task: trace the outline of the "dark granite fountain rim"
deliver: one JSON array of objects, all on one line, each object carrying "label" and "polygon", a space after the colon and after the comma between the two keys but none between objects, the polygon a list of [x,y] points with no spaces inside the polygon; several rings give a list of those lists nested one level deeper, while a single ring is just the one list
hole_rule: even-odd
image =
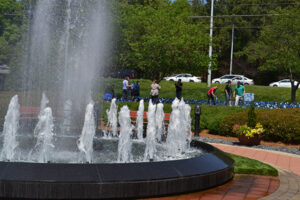
[{"label": "dark granite fountain rim", "polygon": [[[4,162],[0,162],[0,197],[40,199],[60,199],[85,198],[89,199],[98,198],[136,198],[188,192],[200,190],[222,184],[229,180],[233,177],[233,166],[234,162],[230,157],[211,145],[198,141],[192,141],[191,146],[205,149],[208,153],[201,156],[187,159],[156,162],[126,163],[83,164],[74,164],[52,163],[48,164],[38,163]],[[150,188],[162,188],[154,191]]]}]

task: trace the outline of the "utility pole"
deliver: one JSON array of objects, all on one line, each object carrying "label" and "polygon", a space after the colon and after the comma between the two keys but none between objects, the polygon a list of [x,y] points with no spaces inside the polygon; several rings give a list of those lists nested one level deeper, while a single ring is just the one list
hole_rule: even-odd
[{"label": "utility pole", "polygon": [[210,59],[208,67],[208,73],[207,84],[209,88],[211,85],[211,73],[212,57],[212,46],[213,30],[213,16],[214,4],[214,0],[211,0],[211,9],[210,26],[210,37],[209,54],[209,59]]},{"label": "utility pole", "polygon": [[232,35],[231,46],[231,50],[230,65],[230,76],[232,73],[232,68],[233,54],[234,40],[234,22],[232,25]]}]

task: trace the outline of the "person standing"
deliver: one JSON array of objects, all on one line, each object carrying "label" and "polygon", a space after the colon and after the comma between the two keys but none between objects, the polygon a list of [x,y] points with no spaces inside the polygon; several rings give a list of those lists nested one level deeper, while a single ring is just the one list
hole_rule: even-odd
[{"label": "person standing", "polygon": [[226,105],[232,106],[231,105],[231,97],[232,93],[231,82],[230,79],[227,83],[227,85],[226,85],[224,90],[225,92],[225,101]]},{"label": "person standing", "polygon": [[126,101],[128,97],[130,91],[129,91],[132,86],[129,84],[129,78],[127,75],[123,81],[123,97]]},{"label": "person standing", "polygon": [[183,85],[180,78],[176,84],[175,82],[176,92],[176,98],[180,100],[182,96],[182,87]]},{"label": "person standing", "polygon": [[218,88],[218,86],[213,86],[215,87],[210,88],[207,93],[208,99],[208,104],[210,104],[210,100],[212,100],[214,105],[216,105],[215,98],[216,100],[216,96],[215,93]]},{"label": "person standing", "polygon": [[237,85],[234,90],[233,97],[235,97],[235,106],[238,106],[240,99],[244,105],[244,101],[245,89],[243,85],[242,86],[239,80],[237,83]]},{"label": "person standing", "polygon": [[140,95],[140,83],[138,80],[134,85],[132,90],[133,94],[133,99],[138,98]]},{"label": "person standing", "polygon": [[152,102],[153,103],[157,103],[158,101],[159,90],[161,89],[160,85],[156,83],[158,82],[154,79],[152,84],[151,85],[151,89],[150,94]]}]

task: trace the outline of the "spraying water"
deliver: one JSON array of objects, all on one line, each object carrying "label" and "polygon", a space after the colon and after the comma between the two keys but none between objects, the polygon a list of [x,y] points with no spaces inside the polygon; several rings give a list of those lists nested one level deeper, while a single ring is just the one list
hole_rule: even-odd
[{"label": "spraying water", "polygon": [[15,151],[18,145],[18,143],[16,139],[17,133],[19,128],[20,106],[18,102],[18,96],[16,95],[14,96],[13,96],[10,102],[7,113],[5,117],[5,119],[3,131],[3,138],[4,136],[3,142],[3,146],[1,154],[1,160],[13,160],[15,156]]},{"label": "spraying water", "polygon": [[120,111],[119,115],[120,131],[118,147],[118,156],[117,161],[120,162],[129,162],[132,158],[131,152],[132,146],[132,139],[131,141],[132,131],[133,127],[131,123],[130,112],[129,108],[127,106],[123,106]]},{"label": "spraying water", "polygon": [[82,153],[86,156],[85,157],[86,162],[92,163],[93,147],[93,141],[95,134],[96,129],[95,125],[94,110],[94,103],[92,102],[87,105],[86,110],[84,124],[80,138],[79,138],[77,146],[81,153]]},{"label": "spraying water", "polygon": [[47,106],[49,102],[49,101],[45,93],[43,91],[42,96],[40,107],[40,113],[38,114],[42,115],[42,113]]},{"label": "spraying water", "polygon": [[111,109],[106,111],[108,119],[108,126],[110,129],[108,133],[108,135],[109,137],[114,136],[112,137],[117,137],[117,124],[118,126],[117,114],[118,108],[116,104],[116,99],[114,99],[116,98],[112,99],[110,107],[110,108]]},{"label": "spraying water", "polygon": [[54,144],[53,146],[53,141],[54,131],[53,133],[54,126],[52,112],[52,110],[49,106],[42,111],[35,129],[35,134],[37,134],[37,142],[34,148],[34,152],[39,156],[37,156],[38,158],[37,159],[39,163],[46,163],[52,160],[51,158],[53,154]]},{"label": "spraying water", "polygon": [[172,106],[172,112],[170,118],[170,124],[169,122],[167,141],[166,141],[168,153],[172,156],[176,156],[178,154],[184,154],[188,147],[188,138],[186,125],[187,121],[185,119],[185,113],[184,108],[185,110],[185,105],[184,101],[179,101],[177,98],[173,101]]},{"label": "spraying water", "polygon": [[150,99],[149,103],[147,115],[148,121],[147,129],[146,146],[144,157],[144,161],[148,160],[152,161],[154,157],[154,155],[156,151],[156,120],[155,118],[156,104],[152,104],[152,102]]},{"label": "spraying water", "polygon": [[139,108],[137,114],[136,126],[137,134],[137,139],[139,140],[143,140],[143,127],[144,123],[143,119],[144,115],[144,100],[140,100],[139,104]]},{"label": "spraying water", "polygon": [[[37,0],[27,2],[34,5],[32,16],[28,17],[29,21],[28,42],[27,50],[28,56],[25,61],[23,87],[29,90],[53,90],[57,91],[57,105],[61,105],[68,100],[72,101],[73,107],[71,115],[72,127],[78,126],[83,120],[83,114],[85,110],[85,106],[90,102],[88,98],[88,94],[94,87],[100,73],[101,74],[111,50],[110,46],[110,42],[113,35],[111,29],[111,18],[108,1],[90,0],[86,1],[80,0]],[[25,105],[33,105],[33,96],[26,92]]]},{"label": "spraying water", "polygon": [[71,100],[67,100],[64,104],[63,109],[63,119],[61,131],[62,129],[63,133],[67,135],[71,133],[70,132],[72,124],[72,102]]},{"label": "spraying water", "polygon": [[185,110],[184,108],[185,113],[184,111],[185,118],[186,132],[188,136],[187,138],[188,142],[188,146],[189,146],[192,140],[192,136],[191,125],[192,121],[191,116],[190,112],[191,114],[191,106],[189,104],[185,104]]},{"label": "spraying water", "polygon": [[157,141],[161,141],[164,133],[165,128],[164,123],[164,115],[165,117],[164,110],[164,105],[162,103],[158,103],[160,104],[157,104],[157,109],[155,114],[156,126],[156,135]]},{"label": "spraying water", "polygon": [[[44,114],[44,111],[47,106],[47,105],[49,102],[48,98],[47,97],[43,91],[42,96],[40,107],[40,111],[38,117],[39,122]],[[34,136],[37,136],[39,131],[40,130],[37,130],[38,125],[37,127],[36,125],[36,128],[34,130]]]}]

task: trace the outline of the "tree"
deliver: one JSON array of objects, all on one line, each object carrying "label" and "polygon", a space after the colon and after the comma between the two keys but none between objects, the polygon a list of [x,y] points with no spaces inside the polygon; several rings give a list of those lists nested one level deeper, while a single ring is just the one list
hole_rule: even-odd
[{"label": "tree", "polygon": [[[246,48],[244,52],[248,57],[250,61],[254,62],[258,62],[260,65],[259,69],[262,71],[275,71],[281,74],[289,77],[291,81],[291,102],[295,104],[296,98],[296,92],[299,86],[300,80],[300,13],[299,8],[288,8],[284,9],[280,9],[274,14],[278,14],[279,16],[275,18],[270,25],[264,27],[259,38],[257,42],[253,42]],[[297,80],[299,84],[295,84],[295,80]]]},{"label": "tree", "polygon": [[122,3],[120,4],[121,15],[119,25],[123,41],[120,54],[120,61],[125,67],[134,69],[142,74],[145,78],[157,78],[159,79],[168,74],[184,72],[192,72],[198,74],[203,73],[207,68],[209,60],[207,50],[209,42],[207,27],[200,23],[194,23],[190,17],[192,15],[190,4],[185,0],[178,0],[172,3],[165,1],[156,2],[155,6],[143,5],[130,5]]}]

